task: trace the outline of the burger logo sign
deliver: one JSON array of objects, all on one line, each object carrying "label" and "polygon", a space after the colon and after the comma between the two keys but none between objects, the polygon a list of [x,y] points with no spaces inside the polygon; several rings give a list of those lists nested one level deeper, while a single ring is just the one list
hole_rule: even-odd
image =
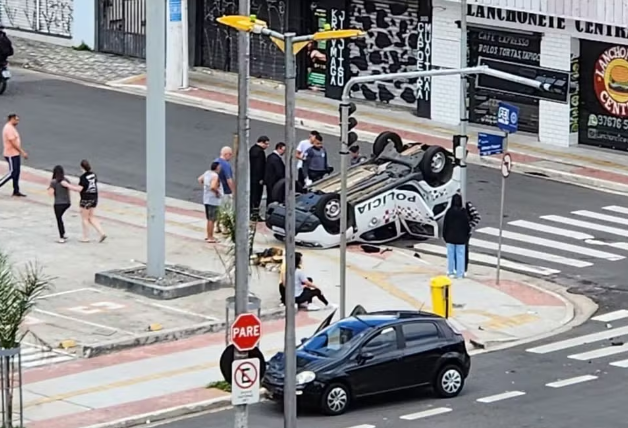
[{"label": "burger logo sign", "polygon": [[594,89],[601,104],[607,112],[614,116],[624,117],[628,117],[628,46],[614,46],[604,51],[600,56],[596,62],[594,70]]}]

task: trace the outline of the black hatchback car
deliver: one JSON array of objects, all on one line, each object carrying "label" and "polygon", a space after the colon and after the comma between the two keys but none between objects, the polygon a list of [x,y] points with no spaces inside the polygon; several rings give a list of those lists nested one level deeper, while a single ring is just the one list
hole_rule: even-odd
[{"label": "black hatchback car", "polygon": [[[448,398],[457,396],[462,390],[471,365],[463,337],[445,318],[429,313],[414,311],[384,311],[367,313],[359,306],[348,317],[331,324],[335,311],[327,318],[312,337],[303,340],[297,351],[297,398],[300,405],[318,408],[325,414],[338,415],[345,412],[353,400],[366,396],[424,386],[431,386],[439,397]],[[284,366],[284,353],[278,353],[268,363],[262,385],[274,400],[283,400]]]}]

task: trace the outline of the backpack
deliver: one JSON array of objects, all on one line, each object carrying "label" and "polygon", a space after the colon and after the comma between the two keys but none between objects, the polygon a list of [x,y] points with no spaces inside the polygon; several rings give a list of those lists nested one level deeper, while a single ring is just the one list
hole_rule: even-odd
[{"label": "backpack", "polygon": [[0,32],[0,57],[9,57],[13,55],[14,53],[13,47],[11,42],[6,33],[2,32]]}]

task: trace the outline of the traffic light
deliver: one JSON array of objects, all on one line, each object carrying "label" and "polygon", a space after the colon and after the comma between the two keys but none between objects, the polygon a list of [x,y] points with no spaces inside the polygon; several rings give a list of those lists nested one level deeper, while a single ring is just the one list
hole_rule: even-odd
[{"label": "traffic light", "polygon": [[352,102],[348,103],[342,103],[339,108],[340,116],[341,137],[347,144],[347,148],[358,142],[358,135],[352,130],[357,127],[358,123],[357,119],[351,116],[356,112],[357,108],[356,105]]}]

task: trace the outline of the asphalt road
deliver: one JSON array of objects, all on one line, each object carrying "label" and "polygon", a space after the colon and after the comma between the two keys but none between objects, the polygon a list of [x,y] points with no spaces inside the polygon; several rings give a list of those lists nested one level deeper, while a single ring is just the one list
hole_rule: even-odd
[{"label": "asphalt road", "polygon": [[[408,428],[420,426],[439,428],[461,427],[468,428],[566,428],[579,427],[616,428],[625,425],[625,386],[628,379],[628,369],[609,365],[610,363],[627,359],[628,348],[610,356],[580,360],[569,357],[581,358],[584,352],[614,349],[609,339],[600,340],[599,335],[611,330],[602,322],[592,321],[566,334],[544,341],[499,352],[478,355],[472,358],[472,370],[464,391],[459,397],[448,400],[432,398],[429,391],[422,391],[393,395],[361,403],[344,415],[333,417],[322,416],[313,412],[300,412],[298,420],[298,428],[346,428],[359,426],[365,428]],[[233,424],[233,409],[194,417],[165,424],[163,428],[221,428]],[[282,425],[282,414],[279,406],[267,401],[250,407],[249,426],[259,428],[275,428]],[[576,338],[586,334],[598,334],[589,344],[581,344],[568,348],[556,342],[571,338]],[[449,412],[412,420],[401,419],[410,415],[421,416],[422,412],[449,407]],[[531,353],[526,350],[551,343],[558,350],[542,354]],[[548,383],[570,380],[588,375],[588,380],[578,383],[548,386]],[[624,319],[612,324],[612,328],[625,328],[628,322]],[[494,397],[508,392],[520,395],[507,398]],[[488,403],[477,401],[493,397],[494,401]],[[624,338],[616,337],[612,341]]]},{"label": "asphalt road", "polygon": [[[140,190],[145,189],[145,103],[142,97],[82,85],[37,74],[18,71],[5,95],[0,98],[0,115],[16,112],[21,116],[20,128],[24,146],[30,155],[27,166],[50,170],[57,164],[63,165],[70,173],[78,174],[81,158],[89,159],[102,182]],[[200,202],[201,196],[195,179],[218,154],[222,146],[231,144],[236,125],[235,117],[169,103],[167,111],[167,196]],[[585,209],[594,212],[611,205],[628,206],[628,201],[625,197],[514,173],[508,180],[506,207],[506,221],[522,219],[533,221],[544,215],[570,215],[571,211]],[[628,260],[610,261],[587,258],[593,264],[587,267],[563,267],[553,280],[595,297],[604,306],[612,307],[623,302],[628,286],[624,276],[628,268]],[[482,213],[482,227],[498,227],[500,176],[498,170],[471,165],[469,169],[469,196]],[[273,124],[251,121],[251,136],[268,135],[273,143],[283,139],[283,127]],[[332,166],[338,167],[338,137],[324,135]],[[507,258],[535,263],[540,262],[517,254],[505,254]],[[526,247],[532,244],[506,240],[505,243]],[[307,137],[307,130],[297,130],[299,139]],[[617,240],[616,236],[600,237],[596,239]],[[614,253],[622,253],[619,249],[605,250]],[[363,144],[363,151],[369,150],[369,144]]]}]

